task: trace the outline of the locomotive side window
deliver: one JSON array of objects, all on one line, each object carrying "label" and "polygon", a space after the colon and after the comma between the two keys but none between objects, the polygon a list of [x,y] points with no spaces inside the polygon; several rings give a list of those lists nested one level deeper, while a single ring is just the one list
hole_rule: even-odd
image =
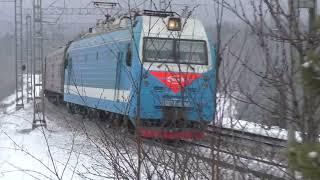
[{"label": "locomotive side window", "polygon": [[64,64],[64,68],[66,69],[68,65],[68,61],[70,61],[68,59],[69,55],[68,53],[65,57]]},{"label": "locomotive side window", "polygon": [[72,65],[72,57],[69,57],[68,60],[68,65],[71,69]]},{"label": "locomotive side window", "polygon": [[132,63],[132,56],[131,47],[132,46],[128,45],[126,56],[126,65],[130,67],[131,67]]},{"label": "locomotive side window", "polygon": [[97,51],[96,54],[96,59],[98,62],[99,58],[99,51]]},{"label": "locomotive side window", "polygon": [[206,42],[202,40],[190,40],[178,39],[158,38],[154,38],[146,37],[144,38],[143,53],[143,61],[146,62],[169,63],[191,64],[206,65],[208,64],[208,59]]}]

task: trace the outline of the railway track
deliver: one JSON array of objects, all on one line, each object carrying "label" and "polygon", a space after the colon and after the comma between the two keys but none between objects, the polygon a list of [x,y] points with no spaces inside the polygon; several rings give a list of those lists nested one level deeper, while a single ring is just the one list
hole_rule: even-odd
[{"label": "railway track", "polygon": [[218,149],[214,147],[213,148],[207,145],[206,145],[199,143],[188,142],[189,144],[200,147],[216,151],[217,152],[227,154],[234,156],[238,158],[241,158],[254,161],[265,164],[274,166],[283,168],[287,168],[287,166],[280,163],[272,162],[273,161],[268,161],[263,159],[252,157],[238,153],[232,152],[226,150],[220,149]]},{"label": "railway track", "polygon": [[[196,142],[187,142],[188,144],[210,150],[220,154],[225,157],[228,156],[237,159],[237,163],[220,160],[215,161],[220,164],[218,165],[224,168],[235,169],[240,172],[249,173],[261,178],[270,179],[287,179],[285,171],[287,167],[286,162],[281,158],[277,157],[276,160],[270,160],[262,155],[261,157],[262,150],[269,154],[278,153],[287,147],[287,141],[283,139],[247,132],[239,130],[221,127],[210,125],[206,131],[206,135],[205,141],[200,143]],[[260,158],[254,155],[249,155],[250,153],[245,151],[245,153],[239,149],[235,150],[231,150],[227,148],[221,147],[218,148],[210,146],[210,138],[215,138],[220,136],[221,137],[220,141],[223,145],[237,144],[238,146],[240,145],[243,149],[247,148],[248,149],[254,147],[254,149],[261,148],[260,155],[259,153]],[[254,167],[250,168],[242,166],[240,164],[247,164],[244,162],[252,162],[257,164],[257,166],[263,166],[267,169],[271,167],[272,169],[276,169],[280,172],[281,176],[277,176],[272,172],[258,170]],[[212,158],[206,157],[200,157],[202,158],[206,158],[207,161],[212,161]],[[222,143],[223,142],[228,142],[226,143]]]},{"label": "railway track", "polygon": [[[159,147],[177,153],[186,154],[189,156],[194,157],[203,161],[210,165],[214,162],[219,168],[226,169],[246,174],[251,174],[258,178],[265,179],[271,179],[282,180],[287,179],[286,174],[284,171],[287,167],[286,165],[279,163],[253,157],[252,157],[238,153],[232,152],[226,150],[218,149],[214,147],[213,148],[209,146],[204,144],[187,141],[183,141],[183,144],[188,146],[181,146],[181,144],[177,146],[154,141],[155,140],[144,139],[143,142],[150,145]],[[220,159],[213,159],[212,154],[212,149],[216,157],[219,152]],[[192,150],[189,149],[190,146],[197,147]]]},{"label": "railway track", "polygon": [[287,142],[286,140],[268,136],[247,132],[239,130],[221,127],[213,126],[215,125],[210,125],[206,131],[206,134],[210,136],[215,136],[215,137],[219,136],[235,140],[247,141],[258,144],[263,145],[270,146],[270,147],[282,149],[287,147]]},{"label": "railway track", "polygon": [[[206,136],[205,141],[199,142],[183,141],[188,145],[198,147],[205,149],[205,153],[193,153],[187,152],[192,156],[199,158],[208,163],[212,163],[213,161],[218,164],[219,167],[238,171],[238,172],[252,174],[257,177],[264,179],[288,179],[287,175],[285,171],[287,167],[286,162],[281,158],[277,157],[273,160],[272,158],[268,159],[267,156],[262,155],[263,153],[267,153],[271,154],[278,153],[287,147],[287,143],[286,140],[238,130],[214,126],[210,125],[206,131]],[[250,152],[246,151],[242,152],[242,150],[238,149],[231,150],[224,147],[226,144],[230,145],[235,144],[239,145],[243,148],[249,149],[255,146],[254,150],[257,150],[257,147],[262,149],[258,152],[259,157],[254,155],[250,155]],[[220,135],[223,146],[218,148],[213,145],[213,147],[209,145],[210,143],[209,139],[213,137],[218,137]],[[172,146],[166,145],[167,150],[177,151],[181,153],[185,153],[185,149]],[[213,151],[216,155],[219,153],[222,158],[214,161],[209,153]],[[159,143],[159,146],[163,147],[164,145]],[[250,167],[246,165],[250,163]],[[279,173],[276,176],[275,172]]]},{"label": "railway track", "polygon": [[[162,143],[163,142],[157,142],[153,140],[143,139],[143,143],[146,143],[150,145],[155,145],[161,148],[174,152],[178,152],[182,154],[187,153],[191,156],[195,157],[209,164],[209,165],[213,162],[217,163],[220,168],[234,170],[238,172],[251,174],[256,177],[260,177],[263,179],[286,179],[280,175],[274,175],[274,173],[264,169],[276,169],[276,171],[281,171],[286,168],[286,165],[274,161],[270,161],[265,158],[260,158],[246,154],[241,154],[240,152],[230,151],[227,149],[212,147],[204,142],[183,142],[188,146],[196,146],[195,150],[200,148],[204,152],[190,152],[186,151],[186,146],[181,147],[174,146]],[[254,143],[260,143],[271,146],[276,146],[281,148],[285,147],[285,141],[274,138],[231,129],[224,128],[220,128],[215,126],[209,126],[206,132],[208,135],[215,136],[219,135],[225,139],[243,140],[250,141]],[[223,157],[228,157],[214,160],[211,156],[212,149],[215,153],[219,153]],[[251,162],[257,166],[263,166],[263,168],[259,168],[249,167],[245,166],[246,162]],[[132,139],[136,138],[135,136],[131,136]],[[233,161],[229,160],[233,158]]]}]

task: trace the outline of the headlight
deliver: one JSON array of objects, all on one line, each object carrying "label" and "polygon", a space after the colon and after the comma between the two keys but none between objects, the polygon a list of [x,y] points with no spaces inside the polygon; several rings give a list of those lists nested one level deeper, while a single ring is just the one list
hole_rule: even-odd
[{"label": "headlight", "polygon": [[208,82],[204,82],[203,84],[203,88],[208,88],[209,86]]},{"label": "headlight", "polygon": [[179,18],[169,18],[167,28],[169,29],[167,30],[176,31],[180,31],[181,29],[181,19]]},{"label": "headlight", "polygon": [[146,80],[142,81],[144,82],[144,86],[147,86],[145,87],[149,86],[149,82]]}]

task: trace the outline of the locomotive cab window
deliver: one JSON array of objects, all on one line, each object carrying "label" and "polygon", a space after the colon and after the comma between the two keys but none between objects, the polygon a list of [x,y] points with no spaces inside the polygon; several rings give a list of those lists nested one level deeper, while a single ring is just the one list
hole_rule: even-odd
[{"label": "locomotive cab window", "polygon": [[201,41],[181,40],[177,40],[175,44],[176,46],[176,56],[180,63],[182,63],[189,64],[187,63],[194,64],[207,65],[207,52],[206,45],[205,41]]},{"label": "locomotive cab window", "polygon": [[126,56],[126,65],[130,67],[131,67],[132,63],[132,56],[131,47],[132,46],[128,45]]},{"label": "locomotive cab window", "polygon": [[204,65],[208,65],[208,59],[206,42],[202,40],[190,40],[180,39],[158,38],[154,38],[147,37],[144,38],[143,53],[143,62],[166,63],[190,64]]},{"label": "locomotive cab window", "polygon": [[174,41],[171,39],[150,38],[145,38],[144,40],[143,53],[143,57],[145,62],[160,62],[174,63],[175,61],[174,53],[173,49],[174,45]]}]

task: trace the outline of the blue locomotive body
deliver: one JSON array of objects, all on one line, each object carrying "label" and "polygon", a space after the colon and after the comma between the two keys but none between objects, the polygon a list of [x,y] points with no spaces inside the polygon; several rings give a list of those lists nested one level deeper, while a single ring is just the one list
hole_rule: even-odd
[{"label": "blue locomotive body", "polygon": [[[198,134],[188,132],[195,124],[208,123],[214,120],[215,110],[216,74],[216,63],[215,50],[209,41],[202,25],[199,21],[182,19],[184,27],[179,31],[169,31],[166,24],[170,22],[170,17],[138,16],[135,20],[127,25],[113,30],[92,34],[71,43],[66,52],[65,57],[64,101],[70,103],[127,116],[134,126],[139,118],[142,122],[141,134],[147,137],[158,137],[166,133],[165,138],[195,138],[202,136]],[[174,126],[182,122],[189,126]],[[162,130],[154,130],[161,126]],[[169,131],[163,131],[164,127]],[[177,130],[176,135],[173,129]]]},{"label": "blue locomotive body", "polygon": [[115,113],[125,113],[124,109],[127,105],[128,101],[128,97],[124,98],[122,93],[125,93],[126,97],[130,92],[131,86],[126,66],[124,61],[131,39],[128,28],[110,33],[83,39],[72,43],[68,49],[66,57],[67,57],[67,64],[65,70],[64,101],[72,103]]}]

